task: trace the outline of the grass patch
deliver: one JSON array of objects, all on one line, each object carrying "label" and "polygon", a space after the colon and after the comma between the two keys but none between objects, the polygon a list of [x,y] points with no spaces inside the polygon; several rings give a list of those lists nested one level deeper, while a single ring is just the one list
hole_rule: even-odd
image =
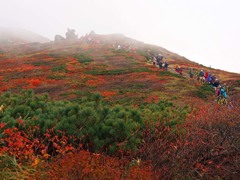
[{"label": "grass patch", "polygon": [[159,76],[168,76],[172,77],[183,78],[180,74],[176,74],[169,71],[161,71],[159,74]]},{"label": "grass patch", "polygon": [[66,76],[60,75],[49,75],[48,78],[51,79],[58,79],[56,80],[61,79],[65,79]]},{"label": "grass patch", "polygon": [[52,62],[40,61],[35,61],[31,63],[32,65],[37,66],[41,66],[46,65],[47,66],[51,65]]},{"label": "grass patch", "polygon": [[205,84],[201,86],[198,88],[199,89],[193,92],[195,96],[199,97],[200,98],[205,99],[207,100],[209,96],[211,96],[215,94],[215,92],[214,88],[207,84]]},{"label": "grass patch", "polygon": [[57,59],[61,57],[60,54],[53,53],[49,53],[48,56],[53,58]]},{"label": "grass patch", "polygon": [[115,103],[118,104],[125,105],[129,105],[134,104],[134,101],[132,97],[127,97],[123,98],[115,100]]},{"label": "grass patch", "polygon": [[127,69],[120,69],[106,70],[100,70],[94,69],[86,72],[87,74],[96,75],[115,75],[124,74],[126,73],[133,72]]},{"label": "grass patch", "polygon": [[83,54],[81,54],[73,56],[78,60],[78,62],[85,64],[87,64],[93,61],[94,60],[90,57]]},{"label": "grass patch", "polygon": [[93,69],[86,72],[87,74],[96,75],[117,75],[130,73],[137,72],[151,72],[153,71],[145,67],[141,67],[139,68],[131,68],[117,69],[107,70],[103,70]]},{"label": "grass patch", "polygon": [[111,52],[116,53],[126,53],[124,49],[120,49],[118,50],[114,50]]},{"label": "grass patch", "polygon": [[58,71],[65,71],[66,69],[66,65],[61,65],[54,67],[51,69],[53,72]]},{"label": "grass patch", "polygon": [[144,84],[134,84],[134,87],[139,88],[145,88],[147,86]]},{"label": "grass patch", "polygon": [[153,72],[153,71],[146,67],[140,67],[139,68],[135,68],[134,67],[133,72]]},{"label": "grass patch", "polygon": [[147,50],[143,49],[139,49],[138,51],[137,49],[137,54],[138,54],[145,57],[147,59],[148,59],[147,52]]}]

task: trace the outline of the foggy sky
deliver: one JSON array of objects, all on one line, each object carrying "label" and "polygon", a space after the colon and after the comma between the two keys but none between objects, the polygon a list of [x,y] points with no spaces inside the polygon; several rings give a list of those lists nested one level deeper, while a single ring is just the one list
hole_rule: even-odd
[{"label": "foggy sky", "polygon": [[84,35],[92,30],[99,34],[121,33],[129,37],[148,43],[160,46],[203,65],[234,72],[240,73],[240,65],[239,61],[240,53],[240,23],[239,19],[240,15],[240,0],[117,0],[22,0],[0,0],[0,27],[18,27],[33,31],[52,40],[57,33],[64,37],[68,27],[74,29],[79,36]]}]

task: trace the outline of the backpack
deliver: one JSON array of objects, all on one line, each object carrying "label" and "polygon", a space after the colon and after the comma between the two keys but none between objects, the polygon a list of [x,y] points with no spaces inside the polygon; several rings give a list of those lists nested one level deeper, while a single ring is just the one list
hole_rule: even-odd
[{"label": "backpack", "polygon": [[220,92],[219,94],[223,96],[225,99],[227,96],[227,94],[224,88],[222,88],[221,87]]},{"label": "backpack", "polygon": [[201,71],[199,74],[199,76],[203,77],[204,76],[204,72]]}]

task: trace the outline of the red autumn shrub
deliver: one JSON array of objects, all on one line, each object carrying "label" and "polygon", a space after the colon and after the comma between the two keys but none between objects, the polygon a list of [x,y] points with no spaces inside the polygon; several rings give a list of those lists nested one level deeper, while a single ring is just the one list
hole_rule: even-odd
[{"label": "red autumn shrub", "polygon": [[195,114],[192,114],[188,119],[183,128],[187,130],[184,138],[182,141],[181,152],[178,153],[182,160],[185,160],[186,168],[188,167],[188,176],[205,178],[207,179],[211,178],[236,179],[240,174],[240,145],[239,141],[240,133],[240,110],[237,105],[235,108],[226,106],[211,105],[207,107],[204,107]]},{"label": "red autumn shrub", "polygon": [[177,146],[176,147],[178,136],[174,133],[172,133],[172,131],[170,127],[169,127],[164,123],[156,123],[154,128],[151,128],[147,126],[143,133],[144,141],[138,155],[139,156],[144,160],[146,161],[150,161],[153,167],[154,171],[158,172],[157,173],[158,178],[163,179],[161,178],[169,179],[173,177],[176,172],[175,169],[178,167],[172,167],[175,162],[175,153]]},{"label": "red autumn shrub", "polygon": [[[0,139],[1,143],[0,150],[0,156],[3,154],[9,154],[10,156],[14,156],[19,159],[21,160],[26,159],[31,159],[33,155],[33,149],[30,147],[32,143],[28,138],[25,132],[18,131],[18,129],[16,128],[7,128],[6,130],[5,128],[1,134],[2,136]],[[5,124],[2,123],[1,125],[1,129],[4,128]]]},{"label": "red autumn shrub", "polygon": [[[20,162],[27,160],[34,160],[37,156],[42,159],[47,159],[50,157],[58,155],[63,155],[76,149],[69,142],[69,137],[65,136],[65,134],[60,132],[56,134],[53,129],[49,129],[45,134],[41,134],[38,126],[28,127],[28,130],[21,130],[18,128],[5,128],[5,124],[1,122],[0,127],[0,136],[1,134],[0,140],[1,144],[0,145],[0,155],[7,154],[11,156],[15,156]],[[23,127],[25,125],[22,119],[18,119],[19,126]]]},{"label": "red autumn shrub", "polygon": [[43,168],[41,172],[36,174],[36,179],[79,179],[154,179],[154,174],[151,170],[150,166],[146,165],[143,163],[135,164],[132,160],[132,162],[124,160],[119,160],[119,159],[99,154],[92,154],[86,151],[80,150],[81,151],[71,154],[69,154],[63,157],[56,159],[53,163],[45,164],[41,167]]},{"label": "red autumn shrub", "polygon": [[185,123],[174,129],[170,129],[164,124],[157,123],[154,129],[147,128],[144,133],[144,143],[140,152],[142,159],[151,161],[153,166],[154,170],[158,172],[158,177],[162,179],[187,178],[193,178],[214,179],[218,178],[227,179],[237,179],[240,174],[240,145],[239,141],[240,133],[240,110],[237,106],[233,107],[221,106],[211,104],[211,105],[199,108],[197,112],[191,114]]},{"label": "red autumn shrub", "polygon": [[116,95],[117,92],[113,91],[103,91],[101,92],[100,92],[102,96],[106,98]]},{"label": "red autumn shrub", "polygon": [[101,77],[97,77],[99,78],[91,79],[87,80],[86,85],[89,86],[95,86],[100,85],[105,83],[105,79]]},{"label": "red autumn shrub", "polygon": [[41,85],[42,81],[39,79],[30,79],[29,81],[30,85],[34,86],[38,86]]}]

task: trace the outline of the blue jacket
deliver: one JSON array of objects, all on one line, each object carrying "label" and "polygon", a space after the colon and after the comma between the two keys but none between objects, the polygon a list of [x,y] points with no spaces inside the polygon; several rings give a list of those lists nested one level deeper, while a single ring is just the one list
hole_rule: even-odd
[{"label": "blue jacket", "polygon": [[210,82],[212,80],[212,76],[210,75],[208,75],[207,80],[207,82]]},{"label": "blue jacket", "polygon": [[224,88],[221,88],[220,91],[220,95],[221,95],[225,98],[227,98],[227,94]]}]

